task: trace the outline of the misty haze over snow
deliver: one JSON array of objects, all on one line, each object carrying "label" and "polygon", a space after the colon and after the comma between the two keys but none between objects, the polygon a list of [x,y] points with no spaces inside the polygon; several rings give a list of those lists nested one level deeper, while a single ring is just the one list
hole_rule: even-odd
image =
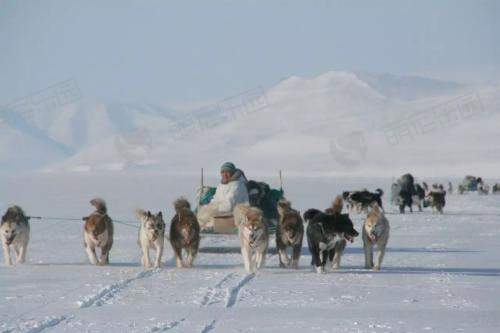
[{"label": "misty haze over snow", "polygon": [[194,172],[203,166],[212,168],[229,159],[265,175],[284,168],[291,173],[328,174],[393,174],[408,169],[434,174],[460,174],[474,171],[492,174],[498,156],[497,139],[500,52],[497,41],[499,27],[499,5],[496,1],[466,2],[407,2],[392,1],[357,3],[338,1],[314,1],[306,5],[278,0],[262,5],[254,1],[209,3],[112,1],[104,3],[91,1],[69,3],[61,1],[15,3],[4,1],[0,13],[0,39],[4,48],[0,60],[0,104],[0,170],[8,172],[15,170],[40,171],[152,170]]}]

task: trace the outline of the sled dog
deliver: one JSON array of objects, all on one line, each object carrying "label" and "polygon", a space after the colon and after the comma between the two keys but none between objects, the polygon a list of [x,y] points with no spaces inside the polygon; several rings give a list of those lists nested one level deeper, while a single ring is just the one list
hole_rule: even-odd
[{"label": "sled dog", "polygon": [[426,196],[424,202],[424,207],[432,207],[433,213],[438,213],[442,214],[446,202],[445,201],[446,192],[442,190],[438,189],[434,189],[430,191],[429,191]]},{"label": "sled dog", "polygon": [[263,213],[259,208],[251,207],[246,204],[237,204],[233,212],[235,223],[238,227],[238,231],[241,245],[241,251],[245,268],[247,272],[251,273],[263,267],[264,267],[269,240],[267,226],[264,220]]},{"label": "sled dog", "polygon": [[[280,267],[285,267],[298,268],[298,265],[301,253],[304,230],[303,221],[299,212],[291,208],[291,202],[284,200],[279,200],[278,205],[279,219],[276,232],[276,245],[279,256]],[[289,258],[286,251],[288,247],[292,247],[292,259]]]},{"label": "sled dog", "polygon": [[[176,258],[176,267],[192,267],[194,261],[198,253],[200,240],[200,227],[195,214],[191,210],[189,202],[185,198],[181,197],[174,202],[175,214],[171,221],[170,234],[170,242]],[[187,257],[185,262],[182,257],[182,252],[183,248],[187,252]]]},{"label": "sled dog", "polygon": [[[113,244],[113,224],[111,219],[108,215],[105,200],[97,198],[90,200],[90,204],[95,207],[95,211],[88,216],[82,218],[85,222],[84,227],[84,246],[90,262],[95,265],[104,265],[109,264],[109,253]],[[97,259],[96,252],[96,247],[101,248],[101,255],[99,260]]]},{"label": "sled dog", "polygon": [[25,261],[30,234],[29,217],[27,217],[22,209],[18,206],[13,206],[8,208],[6,212],[2,217],[0,228],[0,237],[2,244],[5,262],[6,265],[12,265],[12,259],[10,253],[10,247],[12,247],[16,255],[16,263],[24,263]]},{"label": "sled dog", "polygon": [[149,252],[150,249],[155,249],[156,253],[156,257],[154,263],[154,267],[157,268],[161,266],[161,260],[164,248],[165,224],[163,219],[162,212],[159,212],[155,215],[148,211],[147,212],[139,208],[136,212],[136,217],[141,221],[138,238],[138,246],[142,249],[143,255],[141,259],[141,263],[143,267],[148,268],[152,266],[150,259]]},{"label": "sled dog", "polygon": [[[344,249],[347,240],[352,242],[354,238],[360,234],[354,229],[353,224],[348,215],[340,213],[342,208],[336,205],[330,210],[331,214],[324,213],[317,209],[309,209],[304,214],[304,219],[309,222],[306,231],[308,245],[312,258],[311,264],[315,267],[317,273],[324,273],[327,260],[332,262],[332,268],[338,268],[340,264],[340,258]],[[341,200],[340,198],[335,200]]]},{"label": "sled dog", "polygon": [[[377,205],[373,205],[372,209],[368,214],[363,224],[362,237],[364,246],[365,262],[365,268],[369,269],[380,270],[380,269],[385,253],[386,246],[389,238],[390,227],[388,221],[383,213]],[[373,261],[373,247],[377,246],[377,255],[375,265]]]}]

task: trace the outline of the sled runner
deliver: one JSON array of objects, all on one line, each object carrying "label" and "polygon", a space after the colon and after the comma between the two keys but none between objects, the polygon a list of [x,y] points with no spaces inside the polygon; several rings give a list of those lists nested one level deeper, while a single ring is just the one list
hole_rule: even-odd
[{"label": "sled runner", "polygon": [[[249,191],[250,205],[260,208],[263,212],[265,217],[268,222],[268,229],[269,233],[274,233],[276,229],[276,225],[278,218],[277,205],[279,200],[284,198],[284,193],[281,179],[281,170],[279,174],[280,180],[280,189],[272,189],[267,183],[250,180],[247,184],[247,188]],[[214,217],[214,224],[213,231],[205,231],[201,233],[218,234],[236,234],[237,230],[232,213],[225,213]],[[216,192],[216,187],[205,186],[203,180],[203,170],[202,168],[201,177],[201,185],[197,192],[197,210],[201,207],[210,203]]]}]

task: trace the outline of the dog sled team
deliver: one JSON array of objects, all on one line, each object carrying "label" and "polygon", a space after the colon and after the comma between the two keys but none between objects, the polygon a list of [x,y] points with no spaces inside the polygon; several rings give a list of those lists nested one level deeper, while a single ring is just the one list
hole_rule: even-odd
[{"label": "dog sled team", "polygon": [[[306,238],[311,258],[311,264],[319,274],[329,267],[334,270],[340,268],[341,257],[348,243],[353,241],[359,234],[349,216],[350,211],[367,213],[361,231],[365,257],[365,268],[380,270],[391,230],[382,203],[383,190],[378,189],[373,193],[366,190],[344,192],[333,200],[331,207],[324,210],[309,208],[302,216],[284,197],[277,201],[275,219],[273,214],[265,214],[265,185],[247,180],[243,172],[228,161],[221,166],[221,181],[210,201],[193,211],[189,202],[183,196],[173,203],[175,213],[171,220],[168,238],[166,234],[166,225],[161,211],[157,213],[140,209],[136,210],[136,216],[140,223],[138,235],[138,246],[142,250],[141,265],[147,268],[161,266],[164,251],[165,239],[169,241],[174,253],[177,267],[192,267],[198,254],[201,231],[213,228],[215,219],[221,215],[231,215],[238,231],[244,268],[250,273],[264,267],[270,240],[269,228],[274,226],[276,230],[275,240],[279,259],[279,267],[298,269],[304,236]],[[83,219],[83,244],[90,263],[96,265],[108,265],[114,237],[113,223],[104,200],[97,198],[90,201],[95,210]],[[407,206],[411,212],[414,205],[421,211],[423,207],[431,207],[435,212],[443,213],[446,192],[441,184],[435,184],[430,187],[425,183],[415,184],[412,174],[405,174],[391,188],[393,202],[403,214]],[[12,206],[6,211],[1,220],[0,235],[6,265],[24,262],[30,237],[29,218],[19,206]],[[348,213],[343,213],[345,202]],[[11,248],[15,256],[15,262],[11,255]],[[374,261],[374,248],[378,252]],[[154,251],[154,259],[149,255]]]}]

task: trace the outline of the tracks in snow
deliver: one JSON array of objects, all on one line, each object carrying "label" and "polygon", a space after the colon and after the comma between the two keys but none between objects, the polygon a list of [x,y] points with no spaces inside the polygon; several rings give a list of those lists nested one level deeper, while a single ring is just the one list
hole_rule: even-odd
[{"label": "tracks in snow", "polygon": [[41,320],[35,321],[30,320],[23,323],[15,327],[11,327],[1,331],[3,333],[17,332],[34,333],[38,333],[43,331],[43,330],[52,328],[56,326],[60,323],[73,317],[70,315],[64,315],[62,316],[48,316]]},{"label": "tracks in snow", "polygon": [[155,270],[142,271],[135,275],[137,276],[112,284],[107,286],[103,288],[97,293],[93,295],[87,296],[77,302],[79,308],[86,308],[92,306],[100,306],[104,304],[108,300],[112,298],[119,292],[130,285],[130,283],[149,277],[158,272],[162,269],[153,269]]},{"label": "tracks in snow", "polygon": [[234,306],[237,302],[240,290],[247,284],[255,277],[255,273],[252,273],[245,276],[239,281],[237,285],[229,290],[227,300],[225,306],[226,308],[230,308]]},{"label": "tracks in snow", "polygon": [[[203,295],[198,307],[192,310],[184,317],[182,319],[165,324],[158,324],[147,332],[163,332],[175,328],[181,331],[198,331],[193,326],[189,327],[190,318],[200,309],[206,308],[218,304],[223,303],[224,305],[218,308],[220,311],[215,311],[214,316],[203,324],[201,327],[200,333],[207,333],[211,332],[216,328],[216,324],[228,313],[223,311],[233,307],[237,304],[240,292],[243,288],[255,278],[255,273],[247,274],[242,276],[236,272],[229,272],[223,276],[220,280]],[[195,321],[190,324],[195,325],[199,328],[201,326]],[[178,325],[183,324],[182,327]]]},{"label": "tracks in snow", "polygon": [[225,283],[233,279],[235,275],[235,273],[228,273],[213,287],[209,289],[203,297],[201,303],[200,301],[200,306],[203,307],[208,306],[212,304],[216,303],[224,296],[221,294],[225,293],[224,289],[222,287]]},{"label": "tracks in snow", "polygon": [[186,320],[186,318],[182,318],[181,320],[169,322],[165,324],[158,324],[150,330],[149,329],[148,333],[159,332],[165,332],[176,327],[184,321]]},{"label": "tracks in snow", "polygon": [[255,277],[255,273],[246,274],[232,287],[223,288],[225,287],[222,287],[232,281],[236,277],[236,273],[232,272],[227,274],[213,287],[208,290],[203,297],[200,303],[200,307],[205,307],[213,304],[218,303],[225,297],[225,308],[230,308],[234,306],[237,302],[239,294],[241,289],[246,285]]},{"label": "tracks in snow", "polygon": [[[139,272],[134,276],[106,286],[100,290],[95,294],[84,297],[77,301],[76,302],[78,309],[88,308],[94,306],[101,306],[107,301],[114,298],[117,294],[125,289],[132,283],[152,276],[162,271],[161,267],[156,269],[144,270]],[[34,324],[30,321],[26,321],[19,326],[25,326],[29,325],[28,329],[21,329],[21,331],[28,333],[37,333],[49,328],[52,328],[60,324],[65,321],[73,318],[75,314],[67,314],[59,316],[52,316],[36,322]],[[177,326],[183,319],[168,328],[169,324],[165,324],[166,326],[160,330],[160,332]],[[166,263],[174,261],[171,257]],[[5,331],[10,333],[10,330]]]},{"label": "tracks in snow", "polygon": [[204,326],[200,333],[207,333],[211,331],[215,328],[215,323],[216,325],[217,320],[213,319],[215,320],[212,320],[212,322]]}]

